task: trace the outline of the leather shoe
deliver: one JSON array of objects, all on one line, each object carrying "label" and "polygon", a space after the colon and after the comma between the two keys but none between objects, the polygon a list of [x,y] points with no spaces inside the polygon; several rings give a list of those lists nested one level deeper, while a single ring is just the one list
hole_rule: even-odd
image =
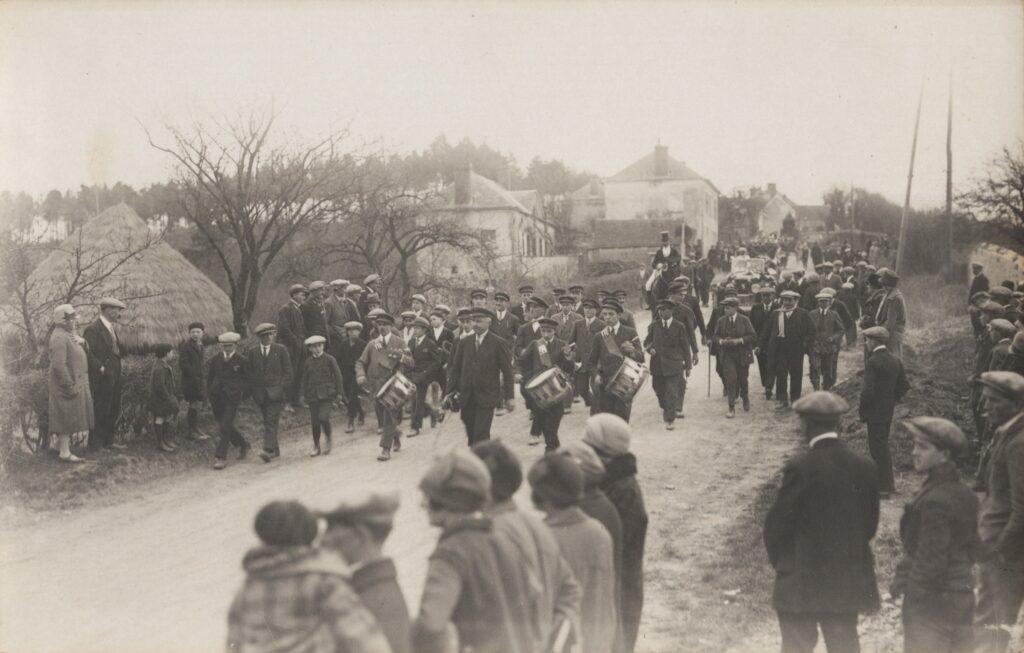
[{"label": "leather shoe", "polygon": [[743,410],[747,412],[749,412],[750,408],[750,403],[749,398],[743,398],[742,403],[743,401]]},{"label": "leather shoe", "polygon": [[735,411],[734,407],[730,407],[726,416],[728,418],[734,418],[735,416]]},{"label": "leather shoe", "polygon": [[380,453],[377,457],[377,461],[388,461],[391,457],[391,453],[390,449],[386,448],[382,448]]},{"label": "leather shoe", "polygon": [[213,470],[223,470],[226,466],[226,460],[217,458],[213,465]]},{"label": "leather shoe", "polygon": [[392,451],[396,453],[400,451],[401,445],[400,436],[396,436],[393,441],[392,447]]},{"label": "leather shoe", "polygon": [[319,446],[314,446],[312,450],[310,451],[309,456],[310,457],[316,457],[320,455],[321,453]]},{"label": "leather shoe", "polygon": [[324,433],[324,439],[322,448],[321,452],[323,455],[327,455],[331,452],[332,446],[332,436]]},{"label": "leather shoe", "polygon": [[280,456],[279,452],[273,451],[261,450],[258,454],[260,458],[264,463],[268,463]]},{"label": "leather shoe", "polygon": [[674,426],[673,422],[665,422],[665,429],[668,430],[673,430]]},{"label": "leather shoe", "polygon": [[248,443],[244,442],[239,448],[238,459],[241,460],[245,459],[251,447]]}]

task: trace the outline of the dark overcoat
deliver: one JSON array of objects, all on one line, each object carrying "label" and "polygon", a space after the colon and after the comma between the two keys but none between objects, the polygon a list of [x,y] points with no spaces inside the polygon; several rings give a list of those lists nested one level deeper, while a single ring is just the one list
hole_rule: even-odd
[{"label": "dark overcoat", "polygon": [[275,343],[271,343],[268,355],[264,356],[262,352],[262,345],[258,344],[247,353],[252,375],[251,382],[252,396],[257,405],[262,405],[273,402],[283,402],[286,398],[286,390],[292,383],[293,371],[290,354],[285,346]]},{"label": "dark overcoat", "polygon": [[620,586],[620,602],[623,637],[627,651],[632,651],[636,642],[644,597],[643,574],[643,562],[648,518],[641,488],[636,478],[637,466],[634,454],[628,453],[616,457],[606,462],[606,474],[599,487],[615,507],[622,525],[622,556]]},{"label": "dark overcoat", "polygon": [[166,417],[176,415],[178,411],[178,406],[172,369],[166,361],[157,359],[151,372],[150,389],[148,400],[148,410],[155,417]]},{"label": "dark overcoat", "polygon": [[407,606],[398,582],[396,568],[392,559],[383,557],[365,562],[353,571],[351,580],[353,588],[359,596],[363,604],[373,615],[383,631],[390,645],[392,653],[411,653],[411,624]]},{"label": "dark overcoat", "polygon": [[464,402],[472,401],[481,408],[496,407],[501,399],[511,400],[514,395],[514,382],[508,342],[487,331],[481,346],[476,345],[477,335],[472,334],[460,340],[457,345],[449,366],[447,386],[448,390],[457,389]]},{"label": "dark overcoat", "polygon": [[202,401],[206,398],[204,372],[204,346],[200,343],[196,343],[189,338],[178,346],[178,362],[182,395],[186,402]]},{"label": "dark overcoat", "polygon": [[882,347],[871,353],[865,364],[859,408],[859,415],[864,422],[875,423],[887,423],[892,420],[896,403],[910,390],[902,362]]}]

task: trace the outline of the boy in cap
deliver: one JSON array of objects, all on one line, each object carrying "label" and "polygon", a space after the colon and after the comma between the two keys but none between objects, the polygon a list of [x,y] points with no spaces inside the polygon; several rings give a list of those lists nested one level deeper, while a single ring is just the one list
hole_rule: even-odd
[{"label": "boy in cap", "polygon": [[903,596],[904,651],[908,653],[928,653],[940,651],[968,653],[973,650],[972,622],[975,602],[973,566],[979,546],[977,531],[977,498],[961,479],[955,461],[969,446],[962,431],[953,423],[939,417],[916,417],[902,423],[913,439],[912,457],[915,470],[926,475],[926,479],[912,500],[906,505],[900,524],[900,535],[904,551],[890,589],[892,598]]},{"label": "boy in cap", "polygon": [[526,393],[525,388],[526,383],[520,368],[520,360],[526,353],[532,342],[541,337],[539,320],[546,317],[548,306],[547,302],[541,297],[531,297],[528,303],[526,320],[518,329],[513,346],[513,361],[515,380],[519,384],[520,394],[523,398],[531,419],[530,438],[530,445],[539,444],[542,432],[539,420],[537,420],[532,400]]},{"label": "boy in cap", "polygon": [[485,506],[484,513],[492,522],[495,537],[511,544],[513,550],[520,552],[521,564],[527,567],[540,592],[538,604],[538,622],[540,626],[538,646],[548,642],[564,627],[576,623],[579,616],[581,589],[549,528],[534,515],[518,508],[513,497],[523,482],[523,474],[518,458],[499,440],[490,440],[474,444],[471,451],[487,465],[491,480],[491,501]]},{"label": "boy in cap", "polygon": [[[519,368],[522,374],[523,388],[527,387],[532,380],[548,370],[558,366],[565,374],[567,379],[571,379],[575,369],[574,352],[564,341],[555,335],[559,325],[554,318],[543,317],[537,320],[541,337],[529,343],[519,359]],[[554,451],[560,446],[558,431],[564,412],[564,401],[547,406],[540,406],[527,390],[523,395],[533,415],[533,423],[540,431],[544,438],[546,451]],[[532,438],[530,444],[537,444],[537,439]],[[571,400],[571,394],[567,397]]]},{"label": "boy in cap", "polygon": [[236,351],[240,336],[233,332],[226,332],[217,337],[222,351],[211,358],[208,368],[206,385],[213,414],[218,423],[219,435],[215,451],[214,470],[220,470],[226,468],[226,458],[230,444],[239,447],[238,459],[244,459],[250,447],[234,424],[238,408],[251,383],[251,370],[247,359]]},{"label": "boy in cap", "polygon": [[357,383],[365,388],[374,399],[374,408],[381,435],[380,444],[381,451],[376,460],[383,462],[390,460],[392,451],[398,452],[401,447],[401,433],[399,426],[402,417],[401,410],[391,410],[375,399],[379,391],[403,365],[403,361],[407,361],[410,354],[407,343],[391,330],[395,319],[385,312],[381,312],[375,316],[379,335],[368,343],[356,364]]},{"label": "boy in cap", "polygon": [[584,475],[578,463],[565,452],[548,453],[534,464],[528,475],[534,506],[546,514],[545,520],[580,587],[582,598],[579,613],[580,631],[579,648],[590,653],[612,653],[615,647],[618,619],[615,594],[616,586],[611,537],[604,527],[581,510],[579,505],[583,495]]},{"label": "boy in cap", "polygon": [[539,614],[535,590],[519,554],[510,543],[494,536],[492,522],[481,512],[489,498],[491,481],[487,467],[478,457],[467,451],[455,449],[436,459],[419,484],[424,496],[424,505],[431,525],[441,529],[441,536],[428,564],[427,576],[418,614],[413,627],[413,649],[419,653],[433,653],[446,650],[445,633],[449,622],[455,626],[460,647],[479,653],[500,653],[538,650]]},{"label": "boy in cap", "polygon": [[1024,377],[1011,372],[984,372],[980,377],[989,425],[994,431],[991,441],[983,455],[979,478],[983,492],[979,512],[978,531],[981,542],[981,555],[978,573],[977,604],[975,624],[978,628],[975,634],[978,651],[1001,653],[1007,649],[1010,628],[1016,623],[1024,598],[1024,501],[1024,433]]},{"label": "boy in cap", "polygon": [[153,418],[157,447],[163,452],[174,452],[176,448],[169,433],[170,422],[178,415],[178,406],[171,363],[174,357],[174,349],[168,344],[158,344],[154,349],[155,362],[151,371],[150,388],[148,403],[148,409]]},{"label": "boy in cap", "polygon": [[287,348],[274,342],[276,331],[275,325],[268,323],[262,323],[254,329],[260,343],[250,350],[248,356],[250,368],[252,372],[252,387],[251,396],[260,410],[263,422],[263,448],[259,455],[264,462],[269,462],[280,455],[278,439],[279,422],[287,391],[292,382],[293,369]]},{"label": "boy in cap", "polygon": [[842,341],[845,336],[845,327],[838,313],[832,309],[833,295],[827,292],[830,288],[818,293],[815,297],[817,308],[809,314],[814,328],[814,337],[809,354],[809,374],[813,389],[831,390],[836,381],[838,356]]},{"label": "boy in cap", "polygon": [[[307,338],[305,342],[309,353],[302,374],[302,396],[309,407],[313,446],[309,457],[330,454],[332,447],[332,426],[330,420],[331,407],[336,397],[343,393],[343,381],[339,367],[334,357],[325,352],[326,340],[323,336],[315,335]],[[321,448],[321,434],[324,438],[324,444]]]},{"label": "boy in cap", "polygon": [[896,491],[889,442],[890,431],[896,403],[902,399],[910,388],[902,363],[887,351],[888,333],[884,327],[872,327],[864,331],[864,343],[867,354],[859,406],[859,417],[867,426],[869,452],[877,467],[879,488],[882,496],[886,498]]},{"label": "boy in cap", "polygon": [[288,394],[289,405],[287,409],[292,412],[300,407],[300,400],[301,366],[305,356],[305,349],[304,342],[307,336],[301,308],[307,297],[307,289],[301,284],[293,284],[289,289],[289,301],[279,309],[277,318],[278,336],[280,343],[288,349],[290,360],[293,366],[293,372]]},{"label": "boy in cap", "polygon": [[582,442],[592,448],[604,465],[606,473],[599,486],[615,507],[622,525],[622,555],[619,604],[621,611],[622,635],[625,650],[630,653],[635,647],[642,610],[644,593],[643,564],[648,518],[641,488],[636,478],[637,470],[636,458],[629,450],[631,435],[629,424],[614,414],[596,414],[587,419]]},{"label": "boy in cap", "polygon": [[300,503],[278,501],[265,505],[256,516],[255,529],[262,545],[248,551],[243,560],[246,578],[231,605],[228,617],[227,651],[345,651],[365,653],[387,653],[390,649],[386,638],[373,616],[363,605],[348,583],[349,570],[341,559],[333,554],[319,551],[312,546],[318,530],[315,517]]},{"label": "boy in cap", "polygon": [[750,405],[748,384],[749,368],[753,361],[753,353],[752,348],[757,339],[756,333],[748,318],[738,312],[739,301],[734,297],[728,297],[722,301],[724,315],[715,322],[713,338],[718,352],[717,361],[722,369],[722,376],[726,390],[728,402],[728,418],[735,417],[735,405],[737,398],[741,399],[744,411],[749,411]]},{"label": "boy in cap", "polygon": [[345,339],[338,343],[336,350],[338,354],[337,362],[342,376],[344,392],[344,399],[347,409],[347,422],[345,432],[350,433],[354,432],[356,423],[361,427],[364,423],[365,416],[356,376],[356,363],[362,355],[367,343],[362,338],[363,326],[361,322],[353,320],[345,323]]},{"label": "boy in cap", "polygon": [[381,493],[371,492],[362,497],[346,500],[330,511],[318,514],[326,523],[326,530],[320,542],[322,549],[339,553],[351,567],[351,584],[363,605],[370,611],[383,631],[393,653],[411,653],[411,623],[405,600],[397,580],[397,570],[392,559],[383,555],[383,546],[393,527],[394,515],[399,505],[398,493]]},{"label": "boy in cap", "polygon": [[198,428],[199,411],[206,399],[204,370],[205,360],[204,350],[205,340],[205,327],[202,322],[191,322],[188,328],[188,338],[178,346],[178,364],[181,382],[181,390],[183,398],[187,403],[187,425],[188,431],[187,438],[191,440],[206,440],[210,437]]},{"label": "boy in cap", "polygon": [[624,400],[608,391],[609,382],[620,368],[626,355],[639,363],[644,363],[644,354],[642,346],[635,330],[619,322],[619,317],[623,307],[615,300],[608,300],[602,305],[600,316],[606,327],[595,337],[589,361],[590,367],[595,370],[594,385],[598,390],[596,394],[597,411],[613,413],[628,422],[631,412],[632,400]]},{"label": "boy in cap", "polygon": [[687,376],[692,366],[691,357],[691,333],[685,324],[674,318],[673,312],[677,306],[672,300],[664,299],[657,304],[658,319],[652,321],[643,344],[651,359],[650,369],[652,377],[652,384],[662,411],[666,430],[672,430],[677,414],[682,414],[682,400],[685,395]]},{"label": "boy in cap", "polygon": [[443,373],[444,352],[427,334],[431,324],[422,315],[412,321],[412,336],[407,342],[413,365],[405,374],[416,386],[416,395],[410,424],[411,430],[409,437],[418,436],[422,427],[424,414],[430,412],[430,428],[436,427],[437,415],[427,403],[427,395],[430,384],[436,381]]},{"label": "boy in cap", "polygon": [[100,312],[96,319],[83,330],[82,335],[87,344],[89,382],[94,408],[94,429],[90,432],[88,445],[91,450],[102,448],[124,449],[126,445],[115,441],[116,429],[121,410],[122,381],[121,359],[123,354],[115,327],[126,305],[115,297],[105,297],[100,300]]},{"label": "boy in cap", "polygon": [[495,409],[501,402],[509,413],[514,410],[514,380],[511,363],[512,356],[509,343],[490,332],[490,325],[495,315],[486,308],[475,308],[472,315],[473,333],[460,341],[457,345],[449,367],[447,389],[459,393],[461,400],[460,416],[464,424],[470,446],[481,440],[489,439]]},{"label": "boy in cap", "polygon": [[786,463],[781,487],[765,521],[764,540],[769,559],[776,572],[773,600],[781,631],[783,652],[814,650],[820,627],[829,653],[859,650],[858,614],[877,610],[879,602],[871,545],[878,526],[879,500],[877,469],[869,459],[850,450],[837,436],[840,418],[850,408],[842,398],[830,392],[815,391],[794,402],[793,409],[800,417],[803,434],[809,449]]}]

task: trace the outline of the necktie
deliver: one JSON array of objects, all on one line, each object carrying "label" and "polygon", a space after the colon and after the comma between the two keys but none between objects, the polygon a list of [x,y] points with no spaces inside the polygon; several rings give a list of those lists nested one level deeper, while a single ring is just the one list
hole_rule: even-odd
[{"label": "necktie", "polygon": [[779,322],[778,326],[779,338],[785,338],[786,336],[785,324],[786,320],[786,315],[784,311],[779,311]]},{"label": "necktie", "polygon": [[668,320],[664,320],[663,322],[664,326],[666,329],[669,327],[669,323]]},{"label": "necktie", "polygon": [[263,355],[265,359],[268,356],[269,352],[269,347],[265,346],[261,349],[263,349]]}]

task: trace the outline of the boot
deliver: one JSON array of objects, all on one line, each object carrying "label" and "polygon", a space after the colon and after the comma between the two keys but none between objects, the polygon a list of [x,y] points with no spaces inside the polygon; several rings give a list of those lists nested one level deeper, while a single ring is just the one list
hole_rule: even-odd
[{"label": "boot", "polygon": [[175,441],[172,429],[172,424],[169,422],[164,422],[164,441],[171,449],[175,451],[178,449],[178,445]]},{"label": "boot", "polygon": [[352,417],[349,417],[346,424],[345,433],[348,434],[353,433],[355,429],[354,420]]},{"label": "boot", "polygon": [[155,424],[155,433],[157,442],[157,446],[161,451],[170,453],[175,450],[167,444],[166,437],[166,431],[167,423]]},{"label": "boot", "polygon": [[332,446],[332,429],[329,422],[325,422],[322,426],[324,441],[322,449],[322,454],[327,455],[331,452]]},{"label": "boot", "polygon": [[208,440],[209,436],[203,432],[198,427],[198,411],[195,407],[189,406],[187,414],[188,435],[187,437],[192,440]]},{"label": "boot", "polygon": [[381,452],[377,457],[377,460],[382,462],[390,460],[391,456],[391,450],[386,447],[382,447]]}]

